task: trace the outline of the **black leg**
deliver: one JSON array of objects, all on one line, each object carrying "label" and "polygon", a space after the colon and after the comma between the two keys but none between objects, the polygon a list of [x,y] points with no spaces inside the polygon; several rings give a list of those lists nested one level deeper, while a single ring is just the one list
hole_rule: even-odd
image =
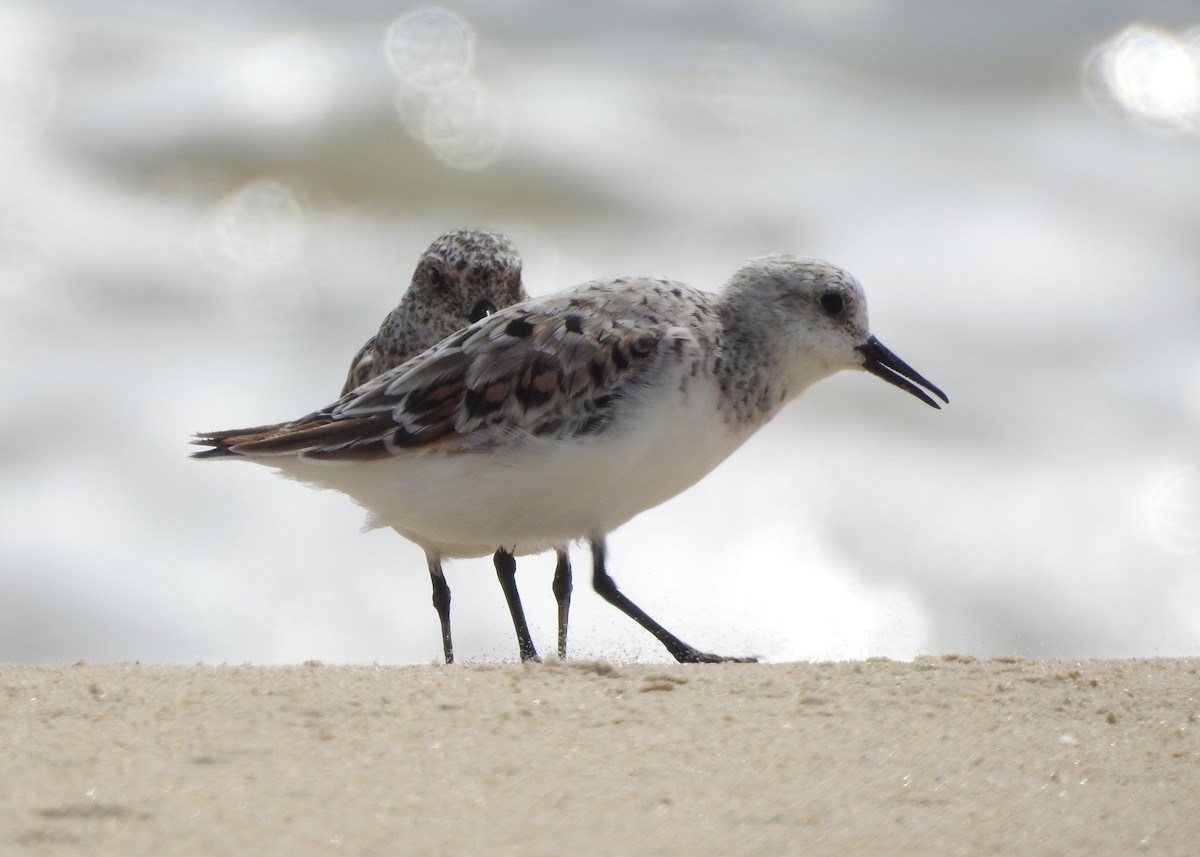
[{"label": "black leg", "polygon": [[593,587],[604,599],[632,618],[653,635],[663,644],[676,660],[682,663],[755,662],[755,657],[726,657],[702,652],[685,643],[656,622],[619,591],[615,583],[605,570],[605,543],[603,537],[595,537],[590,541],[593,557]]},{"label": "black leg", "polygon": [[560,659],[565,659],[566,655],[569,611],[573,586],[570,559],[566,548],[561,548],[556,551],[557,557],[557,563],[552,587],[558,606],[558,655]]},{"label": "black leg", "polygon": [[521,661],[540,660],[535,647],[530,636],[515,579],[516,565],[514,555],[500,548],[494,555],[494,566],[509,608],[518,641]]},{"label": "black leg", "polygon": [[441,567],[440,557],[427,553],[427,561],[432,584],[432,602],[438,614],[440,621],[445,662],[450,665],[454,662],[450,620],[450,608],[451,594]]}]

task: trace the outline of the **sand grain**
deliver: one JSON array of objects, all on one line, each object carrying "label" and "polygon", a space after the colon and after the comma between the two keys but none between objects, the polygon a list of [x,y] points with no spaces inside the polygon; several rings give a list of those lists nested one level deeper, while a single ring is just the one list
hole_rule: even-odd
[{"label": "sand grain", "polygon": [[327,853],[453,855],[730,854],[1191,854],[1200,831],[1200,659],[1056,662],[949,658],[897,662],[676,666],[571,662],[534,665],[395,667],[187,667],[130,665],[0,666],[0,779],[8,796],[0,805],[0,852],[8,854],[238,855]]}]

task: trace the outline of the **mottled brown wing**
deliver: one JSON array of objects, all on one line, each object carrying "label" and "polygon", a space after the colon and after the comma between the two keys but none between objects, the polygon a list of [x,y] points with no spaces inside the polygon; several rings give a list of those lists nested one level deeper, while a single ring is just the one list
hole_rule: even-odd
[{"label": "mottled brown wing", "polygon": [[486,318],[403,365],[385,373],[327,408],[270,432],[209,434],[198,442],[218,442],[233,454],[265,455],[302,453],[306,458],[328,460],[368,459],[450,444],[459,452],[480,451],[524,437],[550,439],[596,435],[608,429],[623,403],[660,375],[653,367],[669,354],[678,359],[682,349],[699,350],[691,334],[615,293],[601,305],[566,296],[554,303],[517,305]]}]

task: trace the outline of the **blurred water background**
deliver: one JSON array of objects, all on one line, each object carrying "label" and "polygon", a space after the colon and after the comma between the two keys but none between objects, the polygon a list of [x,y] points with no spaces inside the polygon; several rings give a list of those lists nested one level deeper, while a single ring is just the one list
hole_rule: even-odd
[{"label": "blurred water background", "polygon": [[[480,225],[509,233],[524,253],[528,290],[541,295],[596,277],[652,272],[714,289],[747,257],[781,251],[821,256],[851,269],[867,287],[876,335],[952,397],[940,413],[861,372],[818,384],[700,485],[614,533],[609,567],[627,595],[699,648],[779,660],[948,653],[1085,658],[1200,654],[1200,9],[1190,2],[716,2],[669,0],[580,4],[517,0],[423,6],[392,2],[0,2],[0,660],[431,662],[441,655],[422,553],[390,531],[360,534],[361,512],[343,496],[305,490],[258,467],[188,461],[190,432],[289,419],[334,400],[350,357],[398,299],[422,247],[445,229]],[[508,614],[488,560],[449,563],[458,654],[465,660],[516,659]],[[652,638],[590,592],[587,551],[578,549],[571,652],[578,657],[668,659]],[[518,578],[539,647],[553,650],[552,556],[522,560]]]}]

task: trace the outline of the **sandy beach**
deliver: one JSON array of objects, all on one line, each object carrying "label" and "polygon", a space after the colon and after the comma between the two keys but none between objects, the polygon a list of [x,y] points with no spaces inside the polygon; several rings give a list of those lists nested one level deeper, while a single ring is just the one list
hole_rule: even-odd
[{"label": "sandy beach", "polygon": [[551,661],[533,665],[385,667],[297,666],[3,665],[1,850],[7,854],[237,855],[286,854],[556,855],[561,854],[1191,854],[1200,829],[1200,659],[1093,661],[976,660],[951,656],[915,660],[760,665],[674,666]]}]

